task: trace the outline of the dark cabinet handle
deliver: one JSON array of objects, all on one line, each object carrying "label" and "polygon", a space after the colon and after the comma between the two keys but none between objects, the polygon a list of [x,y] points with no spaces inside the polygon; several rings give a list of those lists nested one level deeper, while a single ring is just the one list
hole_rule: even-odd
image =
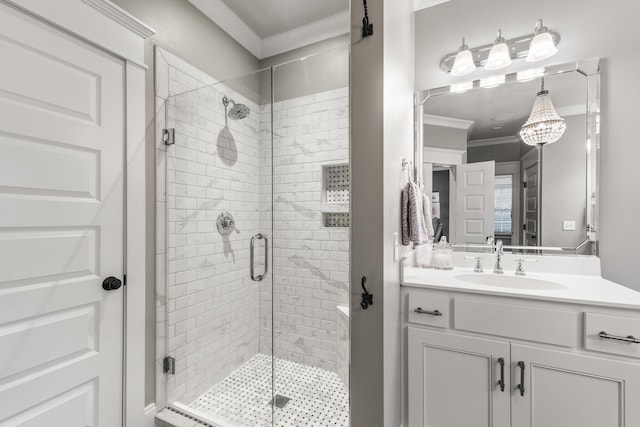
[{"label": "dark cabinet handle", "polygon": [[523,396],[525,395],[525,363],[524,361],[520,361],[516,364],[520,369],[520,384],[518,384],[516,388],[520,391],[520,395]]},{"label": "dark cabinet handle", "polygon": [[498,359],[498,363],[500,364],[500,379],[498,382],[499,387],[500,385],[501,392],[504,392],[505,390],[504,370],[505,362],[504,357],[503,359],[502,357]]},{"label": "dark cabinet handle", "polygon": [[425,314],[435,316],[442,316],[442,313],[438,310],[437,309],[433,311],[424,310],[420,307],[419,307],[415,309],[414,312],[420,314]]}]

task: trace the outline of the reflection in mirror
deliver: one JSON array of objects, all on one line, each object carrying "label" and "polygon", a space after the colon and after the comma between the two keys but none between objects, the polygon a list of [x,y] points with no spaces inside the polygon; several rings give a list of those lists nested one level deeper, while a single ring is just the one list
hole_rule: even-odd
[{"label": "reflection in mirror", "polygon": [[[456,245],[484,245],[489,237],[502,240],[507,246],[520,247],[550,248],[544,252],[559,253],[562,249],[581,254],[595,254],[596,169],[598,140],[599,90],[598,60],[592,60],[507,75],[499,80],[505,83],[489,84],[484,81],[468,82],[474,86],[460,93],[454,86],[423,91],[416,95],[418,126],[416,158],[424,166],[416,172],[422,176],[426,192],[432,194],[432,217],[437,240],[443,234]],[[557,142],[532,146],[524,143],[519,133],[530,116],[544,77],[544,86],[558,115],[565,120],[566,129]]]}]

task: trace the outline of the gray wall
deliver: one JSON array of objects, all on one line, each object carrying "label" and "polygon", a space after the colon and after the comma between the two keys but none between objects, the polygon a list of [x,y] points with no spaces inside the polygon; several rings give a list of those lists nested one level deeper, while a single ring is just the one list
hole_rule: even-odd
[{"label": "gray wall", "polygon": [[[273,76],[274,102],[305,96],[349,86],[349,33],[284,53],[260,60],[260,68],[275,67]],[[268,98],[271,88],[271,84],[263,78],[261,84],[262,97]],[[263,75],[267,77],[268,72]]]},{"label": "gray wall", "polygon": [[[401,425],[402,412],[401,399],[404,393],[401,351],[404,341],[400,327],[401,309],[398,262],[393,259],[393,233],[400,233],[400,190],[407,181],[401,167],[401,157],[411,159],[413,154],[414,35],[413,20],[413,2],[409,0],[368,0],[369,19],[374,26],[374,35],[361,39],[362,1],[351,1],[351,58],[350,62],[352,194],[351,309],[351,426],[356,427],[388,426],[397,427]],[[367,276],[367,286],[374,296],[374,304],[365,311],[359,305],[361,294],[360,281],[363,276]]]},{"label": "gray wall", "polygon": [[[599,224],[600,252],[604,277],[640,291],[640,263],[636,262],[640,232],[637,221],[640,204],[637,186],[640,176],[637,160],[640,156],[640,146],[637,142],[638,95],[640,91],[640,79],[636,76],[640,65],[640,53],[637,48],[636,38],[629,36],[629,29],[636,27],[637,18],[640,14],[640,3],[634,0],[622,0],[615,2],[589,2],[588,7],[581,0],[541,0],[533,2],[528,0],[455,0],[420,11],[416,15],[416,89],[421,90],[467,80],[469,76],[453,78],[439,70],[438,65],[444,55],[457,49],[461,37],[465,36],[470,47],[493,42],[497,28],[501,28],[506,38],[532,33],[537,18],[543,17],[546,25],[560,33],[562,38],[557,55],[539,64],[544,65],[597,56],[604,58],[602,70],[602,94],[600,194],[600,219]],[[509,72],[527,68],[529,64],[523,61],[514,61]],[[486,77],[487,72],[477,69],[472,78]]]},{"label": "gray wall", "polygon": [[[586,115],[565,117],[567,127],[563,136],[555,143],[544,147],[543,151],[542,224],[542,243],[546,246],[575,247],[586,239],[586,164],[585,141]],[[562,220],[572,220],[576,222],[576,231],[562,231]]]},{"label": "gray wall", "polygon": [[525,145],[525,144],[518,142],[511,143],[490,145],[476,147],[470,146],[467,151],[467,162],[470,163],[480,162],[493,160],[499,162],[519,161],[521,156],[521,145]]},{"label": "gray wall", "polygon": [[145,41],[145,62],[149,67],[146,76],[146,110],[145,121],[147,125],[146,154],[146,162],[148,166],[146,173],[146,201],[147,223],[146,238],[147,254],[146,315],[147,319],[146,344],[145,400],[147,405],[155,401],[155,381],[154,358],[156,349],[155,318],[155,154],[154,127],[154,99],[155,101],[153,46],[158,45],[178,55],[218,80],[250,73],[258,69],[258,60],[217,26],[185,0],[113,0],[113,2],[155,29],[157,34]]},{"label": "gray wall", "polygon": [[[438,148],[467,151],[467,130],[427,124],[428,125],[424,125],[424,146]],[[429,159],[424,159],[424,161],[429,161]]]}]

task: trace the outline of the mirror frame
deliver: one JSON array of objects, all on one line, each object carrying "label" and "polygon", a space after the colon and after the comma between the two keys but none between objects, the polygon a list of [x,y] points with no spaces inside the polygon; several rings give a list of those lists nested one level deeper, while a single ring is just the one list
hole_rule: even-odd
[{"label": "mirror frame", "polygon": [[[537,246],[505,246],[504,249],[546,251],[555,252],[572,251],[577,254],[582,248],[591,243],[591,250],[590,255],[598,255],[598,244],[597,227],[599,203],[599,178],[598,173],[600,158],[600,58],[592,58],[578,61],[546,66],[543,72],[534,78],[545,77],[572,72],[576,72],[586,77],[587,100],[586,125],[586,192],[585,196],[586,208],[586,221],[587,227],[584,240],[574,248],[543,247]],[[414,96],[414,139],[413,172],[415,182],[423,182],[424,120],[424,103],[433,96],[440,96],[452,93],[450,85],[416,92]],[[505,74],[505,81],[498,86],[518,83],[517,72]],[[470,84],[468,91],[489,89],[481,87],[479,79],[465,83]]]}]

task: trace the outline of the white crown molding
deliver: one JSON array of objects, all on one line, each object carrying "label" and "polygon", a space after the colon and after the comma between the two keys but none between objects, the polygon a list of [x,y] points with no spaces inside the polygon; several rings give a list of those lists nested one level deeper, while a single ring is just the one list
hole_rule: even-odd
[{"label": "white crown molding", "polygon": [[451,0],[414,0],[414,11],[418,11],[427,8],[443,3],[450,1]]},{"label": "white crown molding", "polygon": [[586,110],[587,108],[585,104],[575,104],[577,105],[572,105],[560,107],[556,107],[556,113],[561,117],[573,116],[586,114]]},{"label": "white crown molding", "polygon": [[428,114],[424,114],[424,124],[446,127],[467,130],[475,123],[472,121],[443,116],[440,116]]},{"label": "white crown molding", "polygon": [[472,148],[485,146],[505,144],[516,143],[520,143],[520,139],[515,136],[508,136],[506,137],[501,137],[484,139],[470,140],[468,142],[468,147]]},{"label": "white crown molding", "polygon": [[464,163],[464,156],[466,152],[465,150],[448,149],[432,147],[423,147],[423,162],[441,165],[455,165]]},{"label": "white crown molding", "polygon": [[[349,33],[350,27],[350,19],[349,10],[309,24],[263,39],[259,36],[221,0],[188,0],[190,3],[221,28],[257,58],[262,59],[282,53],[328,39]],[[97,0],[84,0],[88,1],[99,1]]]},{"label": "white crown molding", "polygon": [[350,25],[350,14],[348,10],[343,12],[309,24],[266,38],[262,40],[261,59],[282,53],[328,39],[349,33]]},{"label": "white crown molding", "polygon": [[112,19],[141,37],[147,38],[155,34],[155,30],[109,0],[82,0],[86,3]]},{"label": "white crown molding", "polygon": [[261,59],[262,39],[242,20],[221,0],[188,0],[189,2],[222,29],[251,53],[258,58]]}]

